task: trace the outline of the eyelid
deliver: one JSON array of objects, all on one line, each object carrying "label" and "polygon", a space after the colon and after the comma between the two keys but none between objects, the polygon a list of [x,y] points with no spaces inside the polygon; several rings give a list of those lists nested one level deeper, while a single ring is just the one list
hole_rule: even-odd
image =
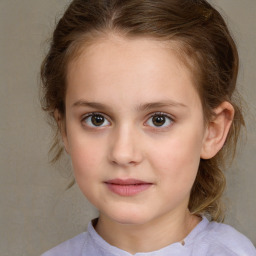
[{"label": "eyelid", "polygon": [[171,124],[167,126],[163,126],[155,127],[149,125],[145,125],[148,126],[154,129],[158,130],[162,130],[170,128],[172,125],[174,121],[175,123],[175,118],[171,115],[164,112],[154,112],[150,114],[149,114],[145,122],[144,123],[144,124],[148,122],[150,119],[151,118],[155,117],[156,116],[163,116],[167,118],[171,121]]},{"label": "eyelid", "polygon": [[81,118],[81,120],[82,120],[90,116],[98,115],[102,115],[103,116],[107,119],[108,119],[109,122],[109,119],[106,114],[105,114],[101,112],[88,112],[90,113],[83,114]]},{"label": "eyelid", "polygon": [[175,117],[172,115],[164,112],[158,111],[160,112],[154,112],[149,114],[147,118],[147,120],[152,117],[160,115],[165,116],[171,119],[171,121],[175,122],[173,121],[175,121]]}]

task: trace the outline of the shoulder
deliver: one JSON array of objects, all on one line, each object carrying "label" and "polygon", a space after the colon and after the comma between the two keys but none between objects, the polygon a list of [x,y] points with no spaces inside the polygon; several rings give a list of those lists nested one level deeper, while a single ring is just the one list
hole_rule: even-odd
[{"label": "shoulder", "polygon": [[88,233],[86,232],[84,232],[80,234],[71,239],[64,242],[55,247],[41,255],[42,256],[71,256],[69,255],[76,256],[81,255],[81,252],[86,243],[86,242],[88,239]]},{"label": "shoulder", "polygon": [[208,255],[229,256],[256,256],[256,250],[254,246],[250,240],[245,236],[232,227],[228,225],[221,223],[213,222],[209,222],[206,229],[206,233],[203,240],[208,244]]}]

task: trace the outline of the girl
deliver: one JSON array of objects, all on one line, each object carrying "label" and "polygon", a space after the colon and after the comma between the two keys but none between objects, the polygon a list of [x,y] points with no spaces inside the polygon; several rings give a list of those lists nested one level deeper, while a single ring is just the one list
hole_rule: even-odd
[{"label": "girl", "polygon": [[[203,255],[250,256],[256,255],[255,248],[249,240],[231,227],[220,223],[223,219],[223,211],[220,199],[225,186],[225,178],[221,168],[229,155],[234,153],[240,127],[244,122],[240,107],[234,97],[238,70],[238,57],[237,50],[224,21],[220,15],[210,4],[202,0],[73,0],[56,27],[49,52],[42,66],[41,73],[44,91],[43,107],[56,122],[57,134],[60,134],[66,151],[71,157],[75,178],[82,192],[99,211],[99,217],[90,223],[87,231],[43,254],[43,256],[92,255],[154,255],[199,256]],[[55,161],[61,154],[60,144],[57,136],[53,145],[56,150]]]}]

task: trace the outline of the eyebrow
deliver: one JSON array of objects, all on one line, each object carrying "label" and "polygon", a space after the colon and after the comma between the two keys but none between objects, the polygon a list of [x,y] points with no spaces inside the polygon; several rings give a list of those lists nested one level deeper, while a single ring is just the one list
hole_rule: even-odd
[{"label": "eyebrow", "polygon": [[165,100],[167,101],[156,102],[141,104],[136,107],[136,110],[141,111],[146,111],[157,108],[170,107],[178,107],[187,108],[187,106],[185,104],[174,101],[169,100]]},{"label": "eyebrow", "polygon": [[[182,103],[170,100],[164,100],[166,101],[156,102],[155,102],[140,104],[134,108],[138,111],[142,111],[140,112],[146,111],[157,108],[170,107],[178,107],[187,108],[188,106]],[[100,103],[96,102],[92,102],[84,100],[79,100],[73,104],[72,107],[89,107],[101,110],[108,110],[112,108],[110,106]]]},{"label": "eyebrow", "polygon": [[108,109],[110,108],[106,105],[101,103],[93,102],[91,102],[83,100],[80,100],[76,102],[71,106],[74,107],[89,107],[102,110]]}]

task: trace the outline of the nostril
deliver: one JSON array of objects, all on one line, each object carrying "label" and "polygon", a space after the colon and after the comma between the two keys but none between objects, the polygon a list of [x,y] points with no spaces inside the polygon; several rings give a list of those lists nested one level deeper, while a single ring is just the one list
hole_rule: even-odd
[{"label": "nostril", "polygon": [[122,160],[118,159],[120,160],[112,160],[112,162],[114,165],[127,166],[134,166],[138,164],[138,162],[134,161],[125,161],[124,159]]}]

